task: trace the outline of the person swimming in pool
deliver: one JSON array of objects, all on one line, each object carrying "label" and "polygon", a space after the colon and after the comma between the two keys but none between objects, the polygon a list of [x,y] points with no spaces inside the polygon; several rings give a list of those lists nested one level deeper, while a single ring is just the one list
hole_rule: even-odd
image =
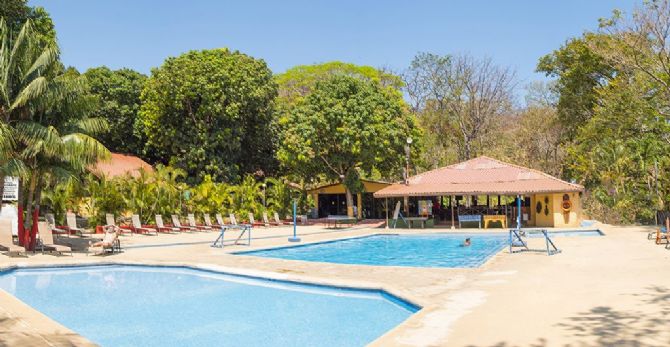
[{"label": "person swimming in pool", "polygon": [[470,238],[466,238],[463,244],[463,247],[467,247],[471,245],[471,240]]}]

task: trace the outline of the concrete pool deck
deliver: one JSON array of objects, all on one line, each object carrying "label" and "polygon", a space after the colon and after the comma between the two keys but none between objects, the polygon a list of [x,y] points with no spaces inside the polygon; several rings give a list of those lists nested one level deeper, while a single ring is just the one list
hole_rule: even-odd
[{"label": "concrete pool deck", "polygon": [[[125,253],[101,257],[78,254],[60,257],[38,254],[23,258],[0,257],[0,267],[120,262],[129,263],[188,265],[244,274],[325,284],[383,289],[420,305],[423,309],[373,343],[379,346],[550,346],[577,347],[600,346],[627,346],[650,347],[670,345],[670,271],[670,251],[647,240],[646,234],[651,228],[595,225],[607,235],[603,237],[558,237],[554,240],[564,253],[552,256],[539,252],[510,254],[504,249],[479,268],[469,269],[387,267],[334,264],[297,261],[228,254],[232,252],[288,245],[287,237],[292,231],[290,227],[274,228],[256,228],[251,246],[232,246],[221,249],[208,246],[219,234],[213,233],[148,236],[122,236]],[[0,290],[0,345],[43,346],[85,345],[86,340]],[[385,229],[371,229],[364,226],[333,231],[316,226],[298,227],[303,243],[383,233]],[[449,229],[394,229],[389,233],[429,233],[454,231]],[[533,249],[544,246],[544,239],[528,239]],[[482,232],[475,229],[464,229],[457,232]]]}]

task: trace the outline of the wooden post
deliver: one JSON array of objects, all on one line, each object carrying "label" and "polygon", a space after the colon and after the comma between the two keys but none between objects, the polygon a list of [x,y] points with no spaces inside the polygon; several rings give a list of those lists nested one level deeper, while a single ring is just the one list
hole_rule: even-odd
[{"label": "wooden post", "polygon": [[360,221],[362,218],[362,209],[363,211],[362,204],[362,195],[361,193],[357,193],[357,214],[356,218],[357,217]]},{"label": "wooden post", "polygon": [[388,229],[388,217],[389,217],[388,213],[389,207],[388,202],[388,198],[385,198],[385,206],[386,222],[385,229]]},{"label": "wooden post", "polygon": [[455,198],[452,194],[450,197],[451,215],[451,228],[454,229],[455,229],[455,223],[454,206],[453,201]]}]

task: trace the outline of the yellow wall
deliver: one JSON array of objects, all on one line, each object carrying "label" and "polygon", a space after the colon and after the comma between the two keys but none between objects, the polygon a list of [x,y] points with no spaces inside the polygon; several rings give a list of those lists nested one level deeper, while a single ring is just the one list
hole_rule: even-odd
[{"label": "yellow wall", "polygon": [[[314,189],[308,191],[308,193],[313,194],[345,194],[345,190],[344,185],[340,184],[335,184],[323,187]],[[365,188],[365,192],[372,193],[376,192],[390,185],[390,184],[386,183],[382,183],[367,181],[362,181]]]},{"label": "yellow wall", "polygon": [[[564,193],[544,194],[535,195],[535,199],[532,199],[531,205],[532,213],[535,214],[535,225],[538,227],[574,227],[578,226],[582,211],[579,193],[576,192],[568,193],[569,194],[572,207],[569,213],[565,213],[562,209],[562,202]],[[536,205],[538,201],[542,203],[542,210],[540,213],[536,213]],[[548,206],[549,214],[545,215],[545,198],[548,198]]]},{"label": "yellow wall", "polygon": [[[314,202],[316,210],[318,210],[318,194],[345,194],[345,188],[343,184],[339,183],[313,189],[308,191],[308,194],[311,194]],[[366,193],[373,193],[386,187],[390,185],[390,183],[382,183],[362,180]],[[357,202],[357,206],[359,206],[357,213],[357,218],[362,219],[362,194],[358,194],[354,198]],[[352,210],[348,211],[348,215],[352,216],[353,212]]]}]

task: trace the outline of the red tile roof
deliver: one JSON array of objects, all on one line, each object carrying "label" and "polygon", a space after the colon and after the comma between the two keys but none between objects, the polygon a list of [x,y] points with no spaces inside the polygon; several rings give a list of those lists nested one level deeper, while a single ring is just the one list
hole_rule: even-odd
[{"label": "red tile roof", "polygon": [[134,156],[115,153],[111,153],[111,159],[108,161],[100,161],[90,170],[97,175],[103,175],[108,178],[126,175],[128,172],[132,177],[137,177],[141,168],[148,172],[153,172],[153,167],[141,159]]},{"label": "red tile roof", "polygon": [[397,183],[373,193],[376,198],[410,196],[436,196],[459,195],[511,195],[531,193],[568,192],[579,192],[584,190],[583,186],[564,181],[539,171],[499,161],[485,156],[481,156],[464,162],[429,171],[409,178],[409,184]]}]

